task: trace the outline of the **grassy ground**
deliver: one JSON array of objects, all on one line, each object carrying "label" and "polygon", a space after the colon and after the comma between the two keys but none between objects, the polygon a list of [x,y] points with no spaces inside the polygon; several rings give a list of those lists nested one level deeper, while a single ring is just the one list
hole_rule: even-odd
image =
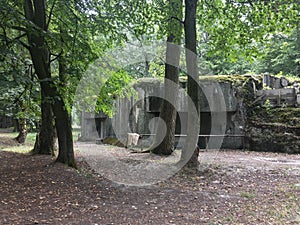
[{"label": "grassy ground", "polygon": [[2,138],[0,144],[0,150],[15,152],[20,153],[29,153],[33,148],[35,140],[36,134],[37,133],[28,133],[25,144],[20,144],[13,140],[18,134],[17,132],[13,132],[9,129],[0,129],[1,136]]},{"label": "grassy ground", "polygon": [[[13,132],[12,128],[7,128],[9,129],[0,129],[0,133],[2,138],[0,142],[0,150],[15,152],[20,153],[28,153],[33,149],[36,137],[36,132],[32,132],[28,133],[25,143],[26,144],[20,144],[14,141],[13,139],[18,136],[18,132]],[[75,129],[73,131],[73,139],[75,142],[78,138],[80,131],[81,130]]]}]

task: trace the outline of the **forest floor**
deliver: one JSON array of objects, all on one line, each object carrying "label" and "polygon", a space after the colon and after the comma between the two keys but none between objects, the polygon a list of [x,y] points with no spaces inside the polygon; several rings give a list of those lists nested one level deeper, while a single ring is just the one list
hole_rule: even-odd
[{"label": "forest floor", "polygon": [[[102,145],[75,143],[78,171],[59,163],[54,163],[54,159],[49,156],[41,155],[31,155],[8,150],[7,146],[18,146],[8,137],[0,133],[0,224],[130,224],[300,224],[300,155],[289,155],[283,154],[234,150],[201,152],[199,157],[200,165],[199,170],[189,171],[179,171],[175,175],[169,174],[170,178],[156,176],[154,180],[145,180],[143,174],[135,180],[128,175],[144,168],[154,168],[150,165],[160,165],[163,160],[150,154],[133,154],[126,149]],[[156,179],[162,179],[156,184],[145,185]],[[121,173],[124,179],[120,181],[120,176],[112,175]],[[170,159],[167,164],[176,158],[176,154]],[[124,173],[123,168],[127,168],[130,173]],[[115,161],[108,160],[115,157]],[[114,165],[113,169],[108,165]]]}]

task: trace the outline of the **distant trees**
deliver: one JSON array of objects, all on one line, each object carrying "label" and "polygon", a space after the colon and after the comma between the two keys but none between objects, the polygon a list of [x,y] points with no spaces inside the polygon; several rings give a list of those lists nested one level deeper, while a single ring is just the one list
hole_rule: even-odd
[{"label": "distant trees", "polygon": [[13,117],[15,122],[15,131],[20,132],[16,138],[19,143],[24,143],[26,138],[28,126],[33,127],[38,120],[39,115],[39,105],[38,86],[35,84],[36,80],[35,78],[31,60],[26,48],[18,43],[19,39],[23,36],[21,31],[17,30],[11,29],[11,22],[10,20],[12,15],[8,14],[4,9],[9,8],[10,4],[2,1],[0,4],[1,19],[0,26],[0,49],[1,53],[0,62],[0,83],[1,87],[0,92],[0,111],[2,115],[7,115]]},{"label": "distant trees", "polygon": [[300,63],[299,34],[300,33],[299,28],[299,24],[296,29],[290,35],[280,34],[274,35],[267,44],[266,46],[262,46],[261,49],[265,54],[263,58],[258,62],[257,69],[255,68],[258,72],[268,72],[274,74],[278,74],[280,73],[294,75],[300,77]]},{"label": "distant trees", "polygon": [[[262,43],[259,42],[255,45],[256,51],[260,54],[255,57],[247,58],[247,56],[241,54],[238,58],[234,59],[227,58],[220,55],[215,55],[203,57],[202,59],[213,74],[235,74],[256,73],[258,74],[267,72],[273,74],[277,74],[281,73],[286,75],[290,75],[299,76],[299,50],[297,46],[299,46],[298,42],[299,38],[297,38],[297,27],[293,31],[286,33],[280,33],[270,36],[268,40],[267,40]],[[242,46],[235,46],[235,48],[242,52],[243,50]],[[207,45],[203,44],[203,50],[207,50]]]},{"label": "distant trees", "polygon": [[2,115],[7,115],[14,118],[15,123],[15,131],[19,132],[18,136],[15,138],[17,142],[24,143],[26,139],[28,127],[32,128],[32,127],[36,126],[40,115],[39,110],[40,112],[39,104],[40,100],[39,95],[39,87],[35,84],[36,80],[34,76],[32,67],[31,62],[28,58],[24,58],[23,52],[15,51],[5,55],[6,60],[1,62],[0,63],[0,69],[2,74],[0,76],[0,82],[1,86],[0,93],[0,111]]},{"label": "distant trees", "polygon": [[[198,51],[201,58],[211,70],[211,73],[218,74],[241,74],[251,72],[261,73],[266,71],[276,73],[280,71],[296,75],[294,70],[299,64],[297,63],[299,56],[295,47],[296,40],[295,35],[299,21],[300,6],[298,0],[278,1],[215,1],[214,3],[204,2],[200,2],[197,15],[199,31],[204,35],[200,35]],[[285,65],[291,69],[284,68]]]}]

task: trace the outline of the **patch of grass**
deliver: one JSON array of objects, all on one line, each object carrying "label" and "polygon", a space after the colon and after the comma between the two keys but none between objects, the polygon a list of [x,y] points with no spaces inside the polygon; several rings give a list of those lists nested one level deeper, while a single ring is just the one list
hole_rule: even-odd
[{"label": "patch of grass", "polygon": [[251,192],[242,192],[240,193],[241,197],[242,197],[250,199],[252,199],[256,197],[255,193]]},{"label": "patch of grass", "polygon": [[[12,132],[12,130],[5,129],[0,129],[0,150],[27,154],[28,153],[33,149],[35,142],[36,138],[36,134],[35,132],[31,132],[27,134],[27,138],[26,139],[25,144],[20,144],[14,141],[14,137],[15,139],[18,135],[18,132]],[[80,132],[80,130],[78,129],[74,129],[73,132],[73,140],[76,141]]]},{"label": "patch of grass", "polygon": [[2,149],[0,150],[13,152],[27,154],[31,152],[29,151],[31,151],[33,147],[25,145],[21,145],[17,146],[12,146],[4,148],[0,148]]},{"label": "patch of grass", "polygon": [[77,141],[79,137],[79,135],[81,132],[80,128],[78,129],[79,128],[74,128],[72,132],[73,137],[73,141]]},{"label": "patch of grass", "polygon": [[1,133],[0,142],[0,149],[4,151],[8,151],[20,153],[29,153],[33,148],[35,140],[35,133],[28,133],[25,143],[26,144],[20,144],[15,141],[14,140],[15,136],[16,138],[18,134],[17,132],[3,132],[5,133]]},{"label": "patch of grass", "polygon": [[276,198],[281,200],[272,205],[266,212],[270,217],[274,218],[277,222],[276,224],[285,224],[288,222],[294,224],[299,224],[297,220],[297,215],[300,209],[298,193],[294,191],[292,185],[289,185],[285,187],[283,186],[279,188],[277,193],[275,193]]},{"label": "patch of grass", "polygon": [[91,178],[94,177],[92,173],[90,172],[89,171],[89,170],[83,167],[79,167],[78,169],[77,167],[77,172],[78,174],[87,178]]},{"label": "patch of grass", "polygon": [[36,137],[36,133],[28,133],[25,144],[32,145],[34,145]]}]

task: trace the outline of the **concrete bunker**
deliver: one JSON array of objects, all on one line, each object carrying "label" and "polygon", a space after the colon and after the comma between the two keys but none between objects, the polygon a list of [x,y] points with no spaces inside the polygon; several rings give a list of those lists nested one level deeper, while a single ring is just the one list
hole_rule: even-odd
[{"label": "concrete bunker", "polygon": [[[139,142],[140,146],[147,147],[152,143],[160,111],[160,106],[164,91],[162,81],[156,78],[141,78],[133,85],[137,93],[137,98],[132,97],[129,99],[117,99],[115,103],[117,111],[113,118],[108,118],[104,113],[93,114],[82,112],[82,119],[81,140],[88,140],[93,141],[96,139],[102,139],[106,137],[115,137],[124,142],[125,142],[127,133],[138,133],[143,137]],[[199,94],[200,100],[200,130],[198,144],[200,148],[218,148],[213,144],[222,141],[221,148],[241,149],[245,147],[244,135],[245,120],[243,110],[243,104],[241,104],[234,86],[231,81],[232,78],[219,76],[211,76],[201,80],[200,84],[201,90]],[[178,97],[176,128],[175,136],[176,140],[176,147],[180,148],[183,143],[187,128],[187,99],[185,87],[186,83],[186,79],[181,79]],[[243,80],[251,78],[251,76],[244,76]]]},{"label": "concrete bunker", "polygon": [[[269,75],[233,75],[231,76],[200,76],[200,83],[200,129],[198,142],[199,148],[214,149],[218,148],[229,149],[240,149],[245,148],[260,151],[272,151],[294,153],[300,153],[300,113],[299,103],[300,96],[299,81],[290,82],[284,78],[276,78]],[[142,78],[137,80],[133,86],[137,92],[137,97],[117,99],[115,105],[117,110],[113,118],[108,118],[104,113],[93,114],[82,112],[81,140],[88,140],[93,141],[110,137],[115,137],[125,144],[128,132],[140,134],[143,138],[138,142],[141,147],[147,147],[153,142],[160,110],[161,99],[164,95],[163,83],[158,78]],[[187,110],[186,81],[183,77],[180,81],[180,87],[178,95],[176,129],[175,135],[176,139],[175,147],[179,148],[183,145],[187,128]]]}]

